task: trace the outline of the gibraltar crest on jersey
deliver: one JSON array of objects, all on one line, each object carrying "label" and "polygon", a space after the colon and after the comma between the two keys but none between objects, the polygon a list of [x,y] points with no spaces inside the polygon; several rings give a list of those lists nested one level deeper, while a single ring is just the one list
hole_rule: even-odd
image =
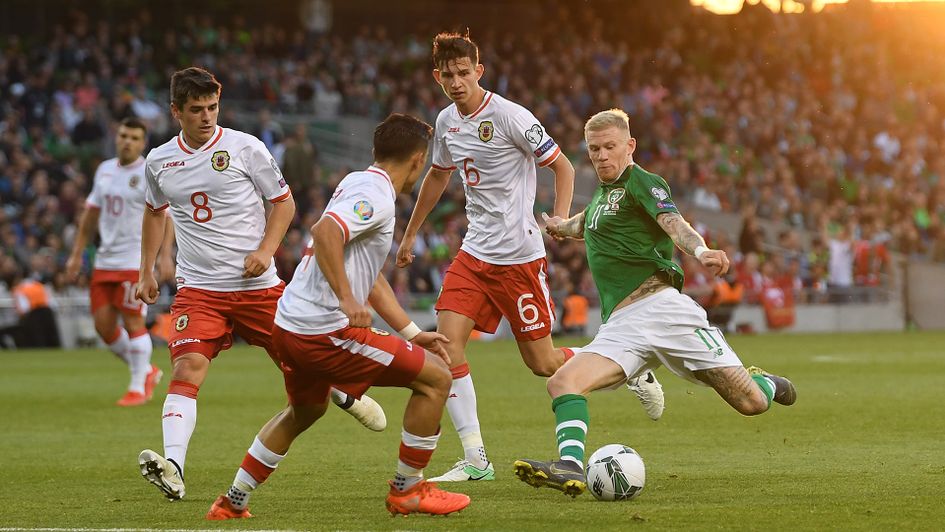
[{"label": "gibraltar crest on jersey", "polygon": [[479,139],[484,142],[488,142],[493,139],[494,130],[493,121],[484,121],[480,123],[478,130],[479,135]]},{"label": "gibraltar crest on jersey", "polygon": [[130,179],[129,180],[128,184],[130,188],[136,188],[139,183],[140,183],[141,179],[141,177],[137,175],[132,175]]},{"label": "gibraltar crest on jersey", "polygon": [[384,336],[388,336],[391,334],[387,331],[383,330],[372,327],[370,327],[370,331],[375,334],[377,335]]},{"label": "gibraltar crest on jersey", "polygon": [[353,207],[353,210],[360,220],[365,221],[371,219],[374,213],[373,207],[368,201],[362,200],[355,203]]},{"label": "gibraltar crest on jersey", "polygon": [[222,172],[226,170],[229,166],[230,156],[227,151],[221,150],[213,153],[211,159],[212,168],[218,172]]},{"label": "gibraltar crest on jersey", "polygon": [[175,323],[175,329],[179,332],[183,331],[187,326],[189,322],[189,318],[188,314],[183,314],[178,317]]},{"label": "gibraltar crest on jersey", "polygon": [[653,196],[659,201],[666,200],[669,196],[668,192],[662,188],[658,187],[652,187],[650,191]]}]

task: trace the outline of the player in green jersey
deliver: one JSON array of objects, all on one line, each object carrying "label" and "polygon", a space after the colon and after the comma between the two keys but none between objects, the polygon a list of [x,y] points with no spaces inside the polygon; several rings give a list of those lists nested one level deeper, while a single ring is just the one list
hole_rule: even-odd
[{"label": "player in green jersey", "polygon": [[683,270],[672,260],[674,246],[695,257],[715,275],[724,275],[730,266],[726,252],[707,248],[703,239],[678,212],[665,180],[633,163],[632,155],[637,143],[630,133],[628,116],[622,110],[613,109],[593,115],[584,128],[589,156],[600,183],[585,211],[569,219],[544,215],[547,232],[555,238],[585,239],[589,266],[601,297],[603,323],[594,339],[548,380],[547,389],[552,398],[560,460],[551,461],[517,460],[513,466],[518,477],[535,487],[548,486],[576,497],[586,488],[583,466],[585,442],[589,417],[585,395],[592,391],[620,386],[627,380],[663,365],[682,378],[711,387],[738,412],[746,416],[762,414],[774,402],[791,406],[797,397],[791,381],[756,368],[745,368],[718,328],[709,325],[704,309],[680,291],[683,284]]}]

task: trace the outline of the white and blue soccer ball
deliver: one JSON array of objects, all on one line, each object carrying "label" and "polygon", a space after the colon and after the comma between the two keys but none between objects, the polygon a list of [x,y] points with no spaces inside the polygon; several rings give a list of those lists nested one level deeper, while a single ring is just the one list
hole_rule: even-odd
[{"label": "white and blue soccer ball", "polygon": [[642,491],[645,484],[645,466],[641,457],[633,448],[620,444],[608,444],[595,451],[588,460],[585,472],[588,488],[597,500],[608,501],[634,500]]}]

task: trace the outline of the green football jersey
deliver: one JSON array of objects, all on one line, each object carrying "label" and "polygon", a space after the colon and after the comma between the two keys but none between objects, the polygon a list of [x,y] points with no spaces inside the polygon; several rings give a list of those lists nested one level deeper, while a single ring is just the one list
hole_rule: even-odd
[{"label": "green football jersey", "polygon": [[682,268],[673,261],[674,242],[655,221],[659,213],[679,213],[671,197],[669,186],[664,179],[633,164],[627,168],[614,183],[600,184],[585,211],[584,232],[588,263],[601,299],[602,322],[606,323],[615,307],[652,275],[659,271],[666,272],[676,288],[681,289],[684,277]]}]

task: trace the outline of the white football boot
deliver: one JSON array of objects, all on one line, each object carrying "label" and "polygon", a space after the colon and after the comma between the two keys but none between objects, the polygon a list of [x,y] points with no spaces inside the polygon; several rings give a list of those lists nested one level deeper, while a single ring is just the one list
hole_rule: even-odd
[{"label": "white football boot", "polygon": [[661,384],[657,380],[653,371],[649,371],[637,377],[627,380],[627,388],[634,393],[640,401],[647,415],[650,419],[655,421],[661,418],[664,410],[665,402],[664,395]]},{"label": "white football boot", "polygon": [[183,480],[176,466],[159,454],[147,448],[141,452],[138,459],[141,475],[151,483],[158,487],[168,500],[174,501],[182,499],[185,494],[185,488]]},{"label": "white football boot", "polygon": [[343,410],[359,421],[362,425],[371,430],[377,432],[383,431],[387,425],[386,415],[383,409],[377,402],[367,395],[362,395],[361,399],[356,399],[351,406],[347,408],[341,407]]},{"label": "white football boot", "polygon": [[455,482],[466,481],[489,480],[495,480],[495,473],[493,465],[490,461],[484,469],[480,469],[473,465],[465,459],[461,459],[450,469],[442,475],[429,479],[430,482]]}]

